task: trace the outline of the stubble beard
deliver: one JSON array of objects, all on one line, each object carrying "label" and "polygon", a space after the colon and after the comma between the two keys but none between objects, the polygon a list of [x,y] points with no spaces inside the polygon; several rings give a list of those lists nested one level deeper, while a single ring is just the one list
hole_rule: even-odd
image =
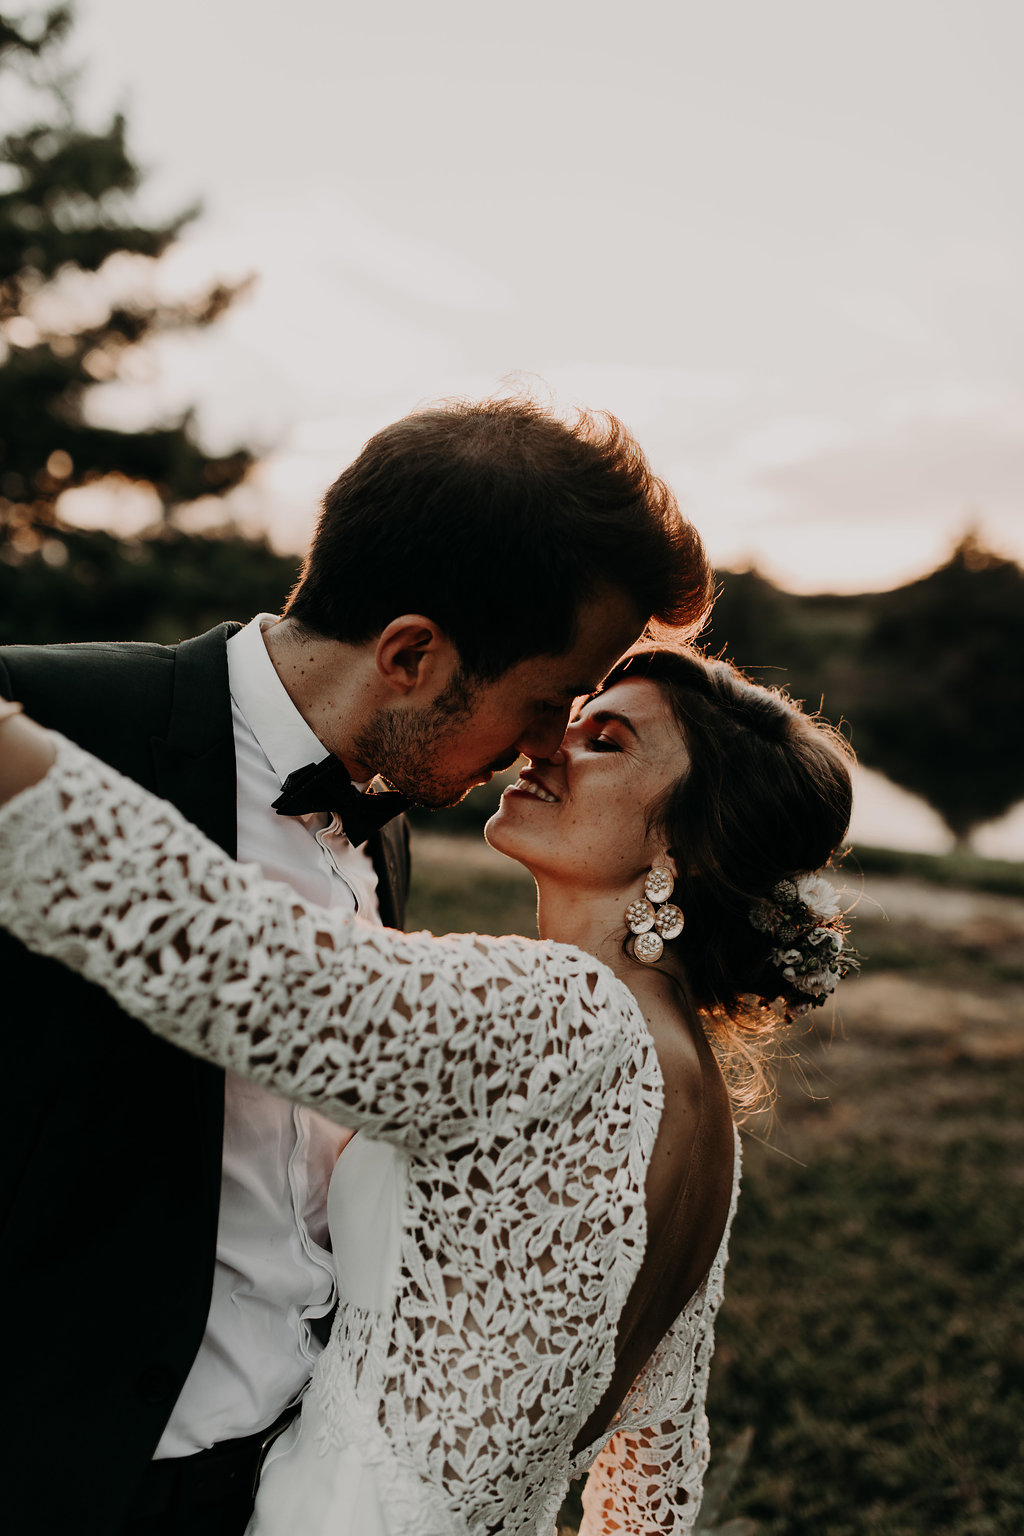
[{"label": "stubble beard", "polygon": [[470,787],[463,781],[446,781],[432,770],[437,750],[458,735],[459,728],[474,713],[475,693],[461,668],[456,670],[441,695],[429,705],[417,712],[382,709],[375,714],[354,742],[355,756],[416,804],[430,809],[454,805],[464,797]]}]

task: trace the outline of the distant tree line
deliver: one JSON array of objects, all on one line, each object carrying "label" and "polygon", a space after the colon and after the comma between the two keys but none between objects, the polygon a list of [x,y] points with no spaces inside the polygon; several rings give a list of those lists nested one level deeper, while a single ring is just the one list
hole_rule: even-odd
[{"label": "distant tree line", "polygon": [[[726,655],[763,682],[778,686],[841,724],[862,761],[928,801],[962,842],[976,825],[999,816],[1024,796],[1024,570],[966,536],[946,563],[925,577],[893,591],[839,596],[790,594],[754,571],[719,572],[719,597],[701,644],[709,653]],[[171,642],[225,619],[279,609],[299,570],[299,557],[278,554],[263,540],[226,528],[215,534],[191,535],[163,525],[135,540],[69,528],[53,522],[30,551],[0,545],[0,643],[125,638]],[[477,824],[490,799],[481,791],[462,816]]]},{"label": "distant tree line", "polygon": [[702,642],[711,654],[721,652],[768,683],[777,683],[835,721],[844,720],[859,759],[920,796],[941,815],[960,845],[978,824],[998,817],[1024,796],[1024,570],[986,548],[968,532],[945,564],[921,579],[892,591],[846,596],[800,596],[781,591],[755,572],[723,573],[720,595]]}]

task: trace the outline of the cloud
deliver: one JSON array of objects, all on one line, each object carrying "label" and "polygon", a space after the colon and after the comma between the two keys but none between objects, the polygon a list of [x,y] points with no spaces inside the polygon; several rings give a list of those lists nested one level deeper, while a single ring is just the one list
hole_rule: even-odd
[{"label": "cloud", "polygon": [[756,477],[762,486],[786,502],[788,519],[820,518],[867,521],[883,526],[894,520],[926,526],[985,511],[999,518],[1024,515],[1024,434],[1008,420],[996,416],[944,413],[886,421],[859,434],[851,428],[842,440],[800,460],[762,468]]}]

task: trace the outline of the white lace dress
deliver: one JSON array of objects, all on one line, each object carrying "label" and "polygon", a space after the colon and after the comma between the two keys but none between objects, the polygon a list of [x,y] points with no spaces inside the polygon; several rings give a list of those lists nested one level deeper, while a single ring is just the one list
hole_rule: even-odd
[{"label": "white lace dress", "polygon": [[611,1379],[617,1322],[645,1250],[644,1180],[662,1106],[662,1080],[651,1039],[630,991],[593,957],[565,946],[509,937],[403,935],[314,907],[227,857],[169,806],[58,737],[58,761],[44,780],[0,810],[0,922],[35,951],[59,958],[108,990],[124,1009],[176,1044],[360,1130],[340,1159],[330,1197],[341,1297],[333,1335],[318,1364],[300,1416],[265,1474],[251,1530],[259,1536],[430,1536],[549,1535],[569,1479],[589,1467],[584,1533],[687,1532],[695,1521],[708,1450],[704,1400],[729,1228],[708,1277],[663,1340],[623,1404],[612,1434],[573,1457],[571,1448]]}]

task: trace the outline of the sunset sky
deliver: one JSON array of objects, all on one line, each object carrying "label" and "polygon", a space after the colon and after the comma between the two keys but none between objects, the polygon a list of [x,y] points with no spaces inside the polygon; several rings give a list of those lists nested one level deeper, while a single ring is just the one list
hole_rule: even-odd
[{"label": "sunset sky", "polygon": [[[303,547],[320,492],[373,430],[421,402],[444,395],[489,393],[514,374],[557,398],[615,410],[634,430],[723,565],[752,562],[796,590],[892,586],[938,561],[969,522],[1002,551],[1024,558],[1024,311],[1024,204],[1020,192],[1024,7],[1016,0],[521,0],[514,8],[481,0],[297,0],[276,8],[244,0],[79,0],[72,50],[83,66],[78,98],[95,121],[123,106],[135,151],[149,170],[145,206],[162,213],[201,197],[206,208],[159,278],[168,293],[200,288],[211,276],[258,274],[252,294],[204,338],[166,341],[133,381],[103,390],[94,409],[121,423],[195,400],[211,447],[252,441],[267,457],[237,509],[266,523],[279,546]],[[94,499],[79,515],[110,516]]]}]

